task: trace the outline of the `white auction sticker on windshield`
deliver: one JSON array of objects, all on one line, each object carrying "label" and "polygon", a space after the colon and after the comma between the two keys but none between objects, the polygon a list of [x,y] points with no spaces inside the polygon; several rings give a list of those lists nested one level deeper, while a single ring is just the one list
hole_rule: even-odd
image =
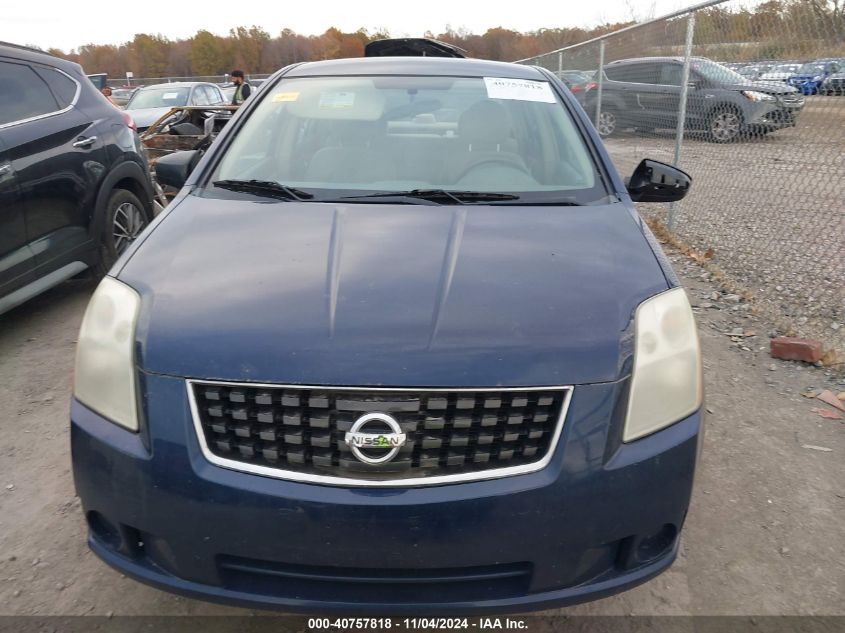
[{"label": "white auction sticker on windshield", "polygon": [[164,93],[162,98],[165,100],[171,100],[176,99],[180,96],[178,92],[167,92],[169,93]]},{"label": "white auction sticker on windshield", "polygon": [[504,78],[484,77],[488,97],[492,99],[503,99],[555,103],[556,99],[549,83],[544,81]]}]

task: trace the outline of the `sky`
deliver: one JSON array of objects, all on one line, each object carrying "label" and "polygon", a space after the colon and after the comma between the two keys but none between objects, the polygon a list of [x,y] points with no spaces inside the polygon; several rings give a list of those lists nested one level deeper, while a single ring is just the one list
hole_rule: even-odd
[{"label": "sky", "polygon": [[320,34],[332,25],[344,31],[387,29],[393,36],[422,36],[427,29],[435,33],[443,32],[448,25],[478,33],[497,26],[522,31],[561,27],[591,27],[603,23],[653,17],[696,3],[698,0],[534,0],[530,2],[488,2],[445,0],[424,0],[417,2],[403,2],[395,0],[322,0],[306,2],[269,2],[265,0],[238,0],[234,2],[204,2],[200,0],[109,0],[41,0],[31,4],[17,0],[0,0],[0,41],[46,48],[55,47],[66,51],[84,44],[118,44],[131,40],[137,32],[159,33],[171,39],[188,38],[202,28],[223,36],[234,26],[260,26],[275,37],[284,27],[305,35]]}]

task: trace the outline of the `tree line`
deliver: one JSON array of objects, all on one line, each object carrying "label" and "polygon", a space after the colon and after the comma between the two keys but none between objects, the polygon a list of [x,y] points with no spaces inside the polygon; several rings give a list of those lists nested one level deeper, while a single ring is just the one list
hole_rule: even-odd
[{"label": "tree line", "polygon": [[[303,35],[286,28],[275,36],[258,26],[232,28],[225,37],[201,29],[190,38],[172,40],[160,34],[139,33],[130,41],[119,45],[88,44],[67,52],[57,49],[48,49],[48,53],[79,62],[88,73],[103,72],[117,78],[130,71],[137,77],[171,77],[217,75],[239,68],[250,74],[269,73],[295,62],[361,56],[368,41],[389,37],[388,32],[361,30],[345,32],[333,27],[318,35]],[[808,45],[841,48],[845,42],[845,0],[770,0],[750,7],[716,6],[697,13],[696,39],[714,44],[756,43],[755,52],[762,46],[778,57],[808,54]],[[634,22],[626,21],[588,29],[575,27],[546,28],[524,33],[502,27],[492,28],[481,34],[448,27],[441,33],[425,33],[425,35],[464,48],[471,57],[508,61],[526,58],[584,41],[619,29]],[[661,35],[652,28],[634,32],[640,41]],[[678,30],[680,21],[665,24],[663,29]]]}]

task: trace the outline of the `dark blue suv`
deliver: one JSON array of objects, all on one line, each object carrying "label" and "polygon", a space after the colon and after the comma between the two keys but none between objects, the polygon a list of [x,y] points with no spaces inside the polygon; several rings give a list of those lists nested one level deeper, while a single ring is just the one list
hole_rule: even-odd
[{"label": "dark blue suv", "polygon": [[87,78],[78,64],[59,59],[35,50],[0,42],[0,314],[86,270],[102,276],[154,216],[154,195],[145,155],[130,116],[114,107]]},{"label": "dark blue suv", "polygon": [[588,118],[561,82],[544,69],[493,62],[429,57],[380,57],[299,64],[281,70],[238,112],[206,155],[184,152],[159,159],[157,177],[182,191],[100,284],[86,312],[79,338],[71,418],[74,479],[88,523],[90,548],[107,563],[143,582],[190,596],[230,603],[305,612],[446,613],[529,610],[593,599],[643,583],[672,564],[689,503],[701,435],[702,382],[698,339],[689,303],[660,248],[635,211],[633,201],[677,201],[691,184],[686,173],[647,159],[623,185]]}]

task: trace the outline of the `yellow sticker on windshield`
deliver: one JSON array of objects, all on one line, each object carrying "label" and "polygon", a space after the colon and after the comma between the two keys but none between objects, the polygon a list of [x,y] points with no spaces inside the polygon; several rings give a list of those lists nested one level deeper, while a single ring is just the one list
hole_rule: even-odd
[{"label": "yellow sticker on windshield", "polygon": [[288,102],[292,102],[297,101],[300,93],[298,92],[285,92],[273,95],[272,101],[276,103]]}]

